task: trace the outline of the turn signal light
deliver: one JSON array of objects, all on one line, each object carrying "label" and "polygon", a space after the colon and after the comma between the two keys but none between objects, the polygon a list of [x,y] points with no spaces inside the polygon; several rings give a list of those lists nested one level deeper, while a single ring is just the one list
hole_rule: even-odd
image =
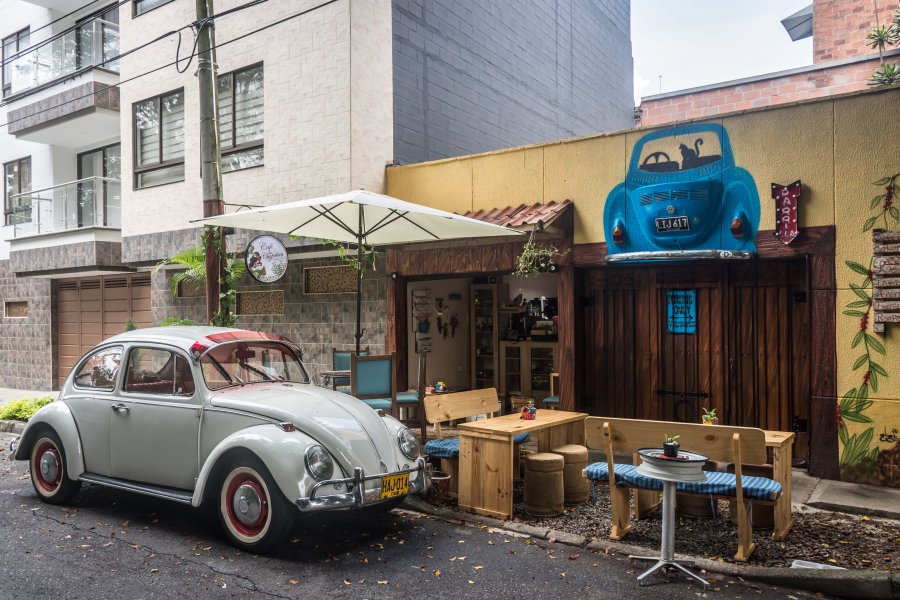
[{"label": "turn signal light", "polygon": [[732,221],[730,228],[731,233],[734,237],[739,239],[743,237],[744,233],[743,221],[740,217],[735,217]]}]

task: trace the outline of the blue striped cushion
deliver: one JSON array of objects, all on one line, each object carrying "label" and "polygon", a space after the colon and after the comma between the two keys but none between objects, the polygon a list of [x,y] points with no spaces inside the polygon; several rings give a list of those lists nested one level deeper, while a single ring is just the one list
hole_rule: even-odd
[{"label": "blue striped cushion", "polygon": [[384,398],[382,399],[365,399],[361,400],[374,410],[382,410],[391,411],[391,398]]},{"label": "blue striped cushion", "polygon": [[[736,496],[736,475],[729,473],[705,471],[708,481],[700,482],[677,483],[676,490],[681,492],[704,495],[716,495],[732,497]],[[744,476],[742,479],[744,496],[751,499],[773,500],[779,497],[782,489],[781,484],[773,480],[762,477]],[[617,484],[644,489],[661,490],[663,486],[661,481],[656,479],[639,474],[635,465],[615,464],[615,472]],[[608,481],[608,466],[606,462],[599,462],[589,465],[586,469],[586,478],[595,481]]]},{"label": "blue striped cushion", "polygon": [[[425,454],[433,457],[442,458],[454,458],[459,456],[459,437],[436,440],[431,440],[426,443],[425,448]],[[531,437],[529,433],[514,434],[513,441],[516,445],[526,442]]]},{"label": "blue striped cushion", "polygon": [[418,392],[398,392],[396,396],[398,403],[407,404],[415,404],[419,402]]},{"label": "blue striped cushion", "polygon": [[560,401],[558,395],[552,395],[554,396],[549,396],[545,397],[542,401],[543,405],[553,404],[554,405],[559,405]]},{"label": "blue striped cushion", "polygon": [[608,466],[607,462],[597,462],[586,467],[585,472],[585,477],[592,481],[608,481]]}]

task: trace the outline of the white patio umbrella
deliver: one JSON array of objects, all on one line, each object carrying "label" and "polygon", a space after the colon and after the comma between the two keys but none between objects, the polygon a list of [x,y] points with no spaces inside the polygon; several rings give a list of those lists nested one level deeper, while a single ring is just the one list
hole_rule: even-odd
[{"label": "white patio umbrella", "polygon": [[[400,200],[390,196],[358,190],[349,192],[221,215],[193,221],[201,224],[257,230],[357,244],[358,258],[361,264],[364,245],[372,246],[441,240],[484,237],[521,236],[521,232],[448,212]],[[361,287],[362,271],[357,271],[356,352],[360,351],[361,329]]]}]

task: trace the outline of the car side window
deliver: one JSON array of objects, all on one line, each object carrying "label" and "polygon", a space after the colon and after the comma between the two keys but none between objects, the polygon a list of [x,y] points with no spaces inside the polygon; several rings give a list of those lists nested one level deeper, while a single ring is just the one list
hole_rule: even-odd
[{"label": "car side window", "polygon": [[74,379],[75,386],[79,388],[88,388],[106,390],[113,390],[120,365],[123,348],[118,346],[101,350],[88,357],[81,365]]},{"label": "car side window", "polygon": [[162,349],[137,347],[130,351],[126,368],[124,392],[147,394],[190,397],[194,394],[195,386],[192,372],[187,358],[174,352]]}]

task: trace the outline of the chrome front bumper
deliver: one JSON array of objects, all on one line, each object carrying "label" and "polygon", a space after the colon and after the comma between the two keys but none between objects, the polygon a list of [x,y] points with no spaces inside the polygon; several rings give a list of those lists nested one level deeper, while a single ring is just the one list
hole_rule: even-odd
[{"label": "chrome front bumper", "polygon": [[[298,498],[296,504],[302,512],[313,512],[325,510],[354,509],[387,501],[380,498],[381,487],[365,490],[365,482],[379,480],[384,476],[406,473],[419,475],[414,482],[410,476],[409,487],[409,493],[424,493],[429,487],[429,473],[424,458],[420,457],[416,462],[416,466],[389,473],[383,473],[375,475],[365,475],[363,468],[355,467],[353,476],[348,478],[328,480],[316,483],[313,487],[308,498]],[[319,496],[320,490],[325,486],[347,486],[348,493]]]}]

